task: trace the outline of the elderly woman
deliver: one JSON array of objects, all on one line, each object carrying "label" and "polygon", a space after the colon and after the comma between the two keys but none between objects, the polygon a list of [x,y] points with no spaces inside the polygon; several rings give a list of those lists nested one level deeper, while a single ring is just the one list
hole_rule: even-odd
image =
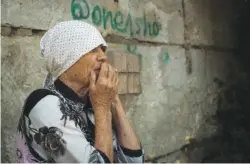
[{"label": "elderly woman", "polygon": [[139,141],[127,118],[117,93],[118,83],[118,78],[117,71],[110,65],[106,62],[107,58],[104,54],[106,49],[107,45],[100,33],[94,26],[81,21],[74,20],[60,23],[45,33],[41,40],[41,53],[45,60],[48,72],[43,88],[33,91],[28,97],[24,105],[18,128],[17,149],[17,154],[18,162],[26,163],[43,162],[66,162],[68,163],[77,162],[86,163],[84,162],[99,163],[120,162],[139,163],[143,163],[143,151]]}]

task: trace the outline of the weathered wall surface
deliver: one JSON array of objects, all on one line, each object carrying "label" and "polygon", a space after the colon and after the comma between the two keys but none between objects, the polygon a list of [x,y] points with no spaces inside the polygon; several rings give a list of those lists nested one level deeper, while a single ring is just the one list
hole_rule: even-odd
[{"label": "weathered wall surface", "polygon": [[[86,21],[95,25],[106,35],[111,34],[119,35],[128,38],[132,37],[141,40],[161,42],[183,43],[183,23],[181,15],[181,0],[176,1],[172,0],[167,2],[159,1],[155,4],[148,0],[143,2],[138,0],[120,1],[117,3],[112,0],[105,0],[101,2],[97,0],[90,1],[84,0],[75,0],[71,1],[65,0],[53,0],[55,1],[47,0],[42,1],[20,0],[15,0],[13,1],[3,1],[3,17],[2,24],[10,24],[17,27],[23,27],[46,30],[51,27],[56,23],[64,20],[77,19]],[[167,9],[169,4],[171,4],[171,8],[167,10],[169,13],[157,9],[156,4],[160,6],[164,9],[165,5]],[[180,30],[174,34],[177,35],[172,35],[176,28]],[[171,32],[167,30],[172,30]]]},{"label": "weathered wall surface", "polygon": [[[43,62],[39,56],[39,41],[44,31],[61,21],[75,19],[86,21],[97,26],[110,43],[108,51],[115,50],[140,56],[141,64],[140,77],[142,94],[122,95],[122,99],[128,115],[140,138],[145,149],[147,160],[161,155],[165,157],[155,161],[172,162],[177,160],[186,161],[180,152],[169,156],[165,155],[179,148],[187,142],[187,137],[205,137],[213,134],[216,130],[213,126],[207,125],[203,132],[198,134],[207,116],[211,115],[217,110],[217,87],[214,83],[215,78],[227,81],[227,75],[235,66],[232,50],[235,46],[235,38],[232,25],[232,6],[227,0],[214,1],[206,0],[202,1],[196,0],[143,0],[120,0],[116,2],[112,0],[99,1],[95,0],[35,0],[2,0],[2,46],[2,140],[2,162],[14,162],[15,156],[15,132],[21,105],[26,95],[32,90],[41,86],[45,73]],[[217,11],[219,5],[224,5]]]}]

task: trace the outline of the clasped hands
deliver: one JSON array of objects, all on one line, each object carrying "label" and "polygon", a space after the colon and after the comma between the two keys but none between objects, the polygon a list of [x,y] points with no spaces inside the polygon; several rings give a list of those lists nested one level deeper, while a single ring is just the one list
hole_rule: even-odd
[{"label": "clasped hands", "polygon": [[89,94],[91,102],[93,106],[94,110],[99,108],[100,107],[105,110],[110,110],[111,108],[111,104],[116,102],[119,101],[118,91],[119,81],[118,74],[117,70],[107,63],[102,63],[99,75],[98,78],[94,71],[91,72],[90,79]]}]

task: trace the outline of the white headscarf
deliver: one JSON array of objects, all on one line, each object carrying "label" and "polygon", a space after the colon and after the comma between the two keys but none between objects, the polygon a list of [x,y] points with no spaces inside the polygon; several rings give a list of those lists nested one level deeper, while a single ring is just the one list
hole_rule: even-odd
[{"label": "white headscarf", "polygon": [[52,83],[64,72],[68,69],[75,63],[84,55],[97,47],[101,45],[107,48],[107,44],[102,36],[98,30],[94,26],[82,21],[74,20],[70,20],[72,21],[67,21],[59,23],[45,33],[40,42],[41,54],[44,57],[47,69],[49,73],[46,78],[45,83]]}]

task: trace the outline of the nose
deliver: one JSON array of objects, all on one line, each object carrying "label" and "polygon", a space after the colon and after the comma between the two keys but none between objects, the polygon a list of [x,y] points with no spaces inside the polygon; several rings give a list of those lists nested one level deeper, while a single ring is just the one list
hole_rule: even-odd
[{"label": "nose", "polygon": [[102,56],[98,56],[97,59],[98,62],[106,62],[107,60],[107,56],[103,55]]}]

